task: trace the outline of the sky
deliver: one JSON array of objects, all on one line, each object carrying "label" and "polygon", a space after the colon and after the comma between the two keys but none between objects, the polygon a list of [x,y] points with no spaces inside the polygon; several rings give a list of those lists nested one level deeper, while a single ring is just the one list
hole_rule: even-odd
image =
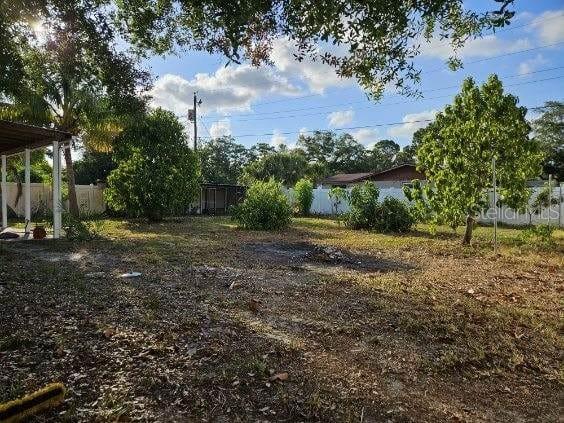
[{"label": "sky", "polygon": [[[151,93],[152,104],[175,112],[188,127],[187,110],[192,107],[193,92],[197,91],[202,104],[199,110],[198,136],[203,138],[230,135],[246,147],[259,142],[293,147],[300,133],[316,130],[332,130],[349,133],[368,148],[380,139],[393,139],[402,146],[409,144],[414,131],[427,124],[419,121],[430,119],[452,101],[464,78],[470,76],[482,83],[493,72],[503,80],[506,91],[518,96],[521,105],[532,107],[540,106],[547,100],[564,100],[564,0],[517,0],[513,8],[517,12],[510,26],[469,42],[459,53],[465,68],[455,72],[448,70],[445,61],[451,53],[449,45],[437,40],[422,46],[422,53],[416,62],[422,71],[421,91],[423,99],[409,98],[388,90],[378,102],[370,101],[354,79],[343,79],[337,76],[332,68],[319,62],[296,62],[292,55],[292,45],[285,39],[275,40],[271,58],[274,65],[257,67],[246,64],[227,64],[225,57],[198,52],[185,52],[176,56],[152,57],[144,63],[156,77]],[[477,10],[498,5],[493,0],[467,1],[466,7]]]}]

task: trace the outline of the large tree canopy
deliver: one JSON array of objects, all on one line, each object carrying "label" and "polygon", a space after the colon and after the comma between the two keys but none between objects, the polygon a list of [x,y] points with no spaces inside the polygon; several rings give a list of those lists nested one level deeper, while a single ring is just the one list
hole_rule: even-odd
[{"label": "large tree canopy", "polygon": [[420,190],[418,184],[411,194],[413,199],[425,201],[430,211],[432,220],[437,223],[448,223],[455,227],[466,219],[467,229],[463,242],[470,243],[472,226],[477,213],[487,205],[487,189],[492,187],[492,159],[496,158],[496,174],[501,201],[516,210],[526,205],[529,197],[526,181],[540,174],[540,155],[537,142],[529,138],[530,127],[525,118],[527,109],[518,106],[518,99],[513,95],[504,93],[501,81],[493,74],[480,88],[470,77],[464,81],[461,93],[456,96],[452,105],[447,106],[425,130],[417,155],[418,168],[425,173],[429,183]]},{"label": "large tree canopy", "polygon": [[232,184],[236,183],[240,176],[243,168],[249,161],[250,152],[243,145],[236,143],[232,137],[228,136],[215,138],[203,144],[199,151],[201,160],[202,174],[203,182]]},{"label": "large tree canopy", "polygon": [[546,177],[550,174],[554,175],[560,182],[564,182],[564,103],[559,101],[548,101],[541,107],[535,110],[541,114],[533,122],[534,135],[540,144],[545,156],[543,164],[543,176]]},{"label": "large tree canopy", "polygon": [[[0,83],[0,94],[7,103],[0,108],[0,115],[16,120],[45,125],[69,132],[85,141],[87,147],[105,150],[111,149],[111,141],[120,131],[119,117],[129,117],[144,110],[144,100],[139,94],[149,85],[149,74],[138,69],[134,57],[118,49],[118,33],[112,25],[111,14],[97,3],[77,0],[22,0],[14,2],[3,2],[0,11],[0,19],[6,23],[6,31],[13,39],[6,41],[3,37],[1,42],[9,46],[11,65],[7,66],[10,74]],[[70,212],[78,216],[78,204],[76,200],[74,171],[70,149],[66,148],[65,155]]]},{"label": "large tree canopy", "polygon": [[[514,14],[508,8],[514,0],[491,0],[493,10],[488,12],[476,12],[465,7],[463,0],[400,1],[394,0],[362,1],[340,0],[329,1],[309,0],[298,1],[264,0],[233,1],[229,0],[169,0],[163,1],[121,0],[117,2],[120,19],[130,40],[139,47],[163,53],[177,46],[223,54],[234,62],[247,60],[255,64],[269,62],[274,40],[282,38],[291,40],[296,46],[296,59],[301,60],[307,57],[330,64],[344,77],[355,77],[363,87],[376,96],[381,94],[385,84],[393,83],[406,93],[412,93],[412,83],[418,82],[419,72],[412,62],[422,41],[436,36],[450,43],[454,49],[461,47],[468,38],[478,36],[485,31],[506,25]],[[332,43],[337,48],[329,48]]]},{"label": "large tree canopy", "polygon": [[[420,73],[412,61],[419,52],[421,43],[433,37],[444,39],[456,50],[469,38],[480,36],[485,31],[507,25],[515,13],[508,8],[515,0],[491,0],[491,11],[479,12],[465,8],[463,0],[398,1],[394,0],[363,1],[337,0],[326,2],[315,0],[296,1],[272,0],[253,0],[234,2],[230,0],[166,0],[162,1],[130,0],[20,0],[11,2],[2,2],[0,9],[0,22],[5,29],[0,36],[2,75],[19,76],[18,51],[14,47],[14,40],[20,39],[22,24],[44,16],[56,16],[60,11],[77,14],[87,24],[96,23],[95,31],[102,39],[115,37],[117,31],[142,52],[166,53],[178,47],[220,53],[235,62],[247,60],[256,65],[269,62],[275,39],[289,39],[295,46],[297,60],[309,59],[322,61],[334,67],[340,76],[356,78],[360,84],[376,97],[381,94],[385,85],[391,83],[407,94],[413,93]],[[452,57],[451,65],[457,66],[459,62]]]}]

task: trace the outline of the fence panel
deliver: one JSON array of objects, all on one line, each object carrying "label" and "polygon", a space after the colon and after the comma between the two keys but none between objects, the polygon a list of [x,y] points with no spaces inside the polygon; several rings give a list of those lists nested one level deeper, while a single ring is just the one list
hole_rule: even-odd
[{"label": "fence panel", "polygon": [[[518,212],[507,207],[503,206],[497,210],[498,221],[502,223],[513,225],[545,224],[550,223],[556,226],[564,227],[564,183],[553,189],[553,198],[559,203],[542,210],[540,214],[524,212]],[[324,188],[315,188],[311,211],[312,214],[325,215],[329,215],[333,214],[333,203],[329,196],[330,189]],[[401,188],[389,187],[391,188],[380,188],[379,200],[389,196],[404,201],[408,201]],[[478,221],[485,223],[493,223],[494,213],[494,209],[491,208],[479,215]],[[532,204],[543,187],[534,187],[530,202]],[[342,202],[339,206],[338,212],[343,213],[349,211],[349,206],[346,202]],[[292,188],[285,190],[290,201],[293,201],[294,193]],[[490,204],[492,204],[492,197],[490,193]]]},{"label": "fence panel", "polygon": [[[76,185],[77,197],[79,207],[83,213],[101,213],[105,211],[106,207],[103,195],[103,188],[93,185]],[[32,215],[46,215],[51,213],[53,205],[52,188],[50,184],[36,183],[31,183],[31,205]],[[9,182],[7,185],[7,205],[20,217],[25,217],[24,204],[24,194],[25,184],[22,184],[19,191],[18,184]],[[68,209],[68,200],[65,205]]]}]

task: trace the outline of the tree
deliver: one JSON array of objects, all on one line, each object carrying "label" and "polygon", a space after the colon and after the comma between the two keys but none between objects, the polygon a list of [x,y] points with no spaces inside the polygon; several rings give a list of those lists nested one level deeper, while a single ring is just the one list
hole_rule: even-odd
[{"label": "tree", "polygon": [[259,142],[254,145],[248,150],[248,160],[249,162],[257,160],[262,158],[267,155],[275,152],[277,150],[273,146],[267,143],[263,142]]},{"label": "tree", "polygon": [[370,171],[382,171],[388,169],[394,165],[396,157],[400,150],[400,146],[393,140],[382,140],[377,142],[369,152],[368,155],[368,159]]},{"label": "tree", "polygon": [[410,144],[403,147],[397,154],[394,161],[394,165],[398,166],[405,164],[414,164],[416,156],[416,148],[411,144]]},{"label": "tree", "polygon": [[186,212],[198,193],[200,180],[200,170],[196,154],[188,146],[182,125],[172,112],[156,109],[139,122],[123,131],[117,141],[115,156],[118,166],[109,174],[105,196],[109,207],[133,216],[143,216],[152,221],[158,221],[169,215]]},{"label": "tree", "polygon": [[334,149],[331,160],[328,164],[328,167],[331,173],[352,173],[364,171],[366,167],[366,158],[364,146],[356,141],[350,134],[345,133],[335,139],[334,145]]},{"label": "tree", "polygon": [[[368,2],[357,0],[336,0],[329,2],[306,0],[297,2],[252,0],[243,2],[221,0],[148,2],[140,0],[122,0],[117,2],[118,16],[123,23],[130,41],[142,49],[151,49],[159,53],[170,51],[176,47],[201,50],[222,54],[237,63],[247,60],[256,65],[269,61],[276,40],[285,39],[296,46],[296,60],[309,58],[331,64],[342,77],[354,77],[374,96],[380,96],[386,84],[391,83],[405,92],[412,93],[411,83],[417,83],[421,75],[412,62],[419,52],[421,41],[435,36],[448,40],[454,49],[460,48],[468,38],[477,37],[483,32],[507,25],[515,13],[508,9],[514,0],[495,0],[498,10],[483,12],[470,11],[462,0],[438,0],[401,2],[390,0]],[[454,68],[460,64],[456,59],[449,62]],[[342,47],[337,49],[323,48],[330,44]]]},{"label": "tree", "polygon": [[395,162],[396,165],[407,164],[415,164],[417,154],[417,150],[421,144],[423,136],[426,130],[426,126],[425,128],[421,128],[414,132],[411,144],[406,146],[396,155]]},{"label": "tree", "polygon": [[316,131],[311,135],[300,135],[298,139],[298,148],[302,150],[310,163],[314,164],[318,167],[319,171],[324,173],[322,177],[332,174],[339,173],[350,173],[366,171],[367,164],[364,146],[356,141],[352,135],[346,133],[338,135],[331,131]]},{"label": "tree", "polygon": [[333,215],[339,215],[339,208],[343,202],[349,202],[349,195],[348,191],[344,188],[335,186],[330,189],[328,195],[332,203],[332,207]]},{"label": "tree", "polygon": [[491,75],[485,83],[479,88],[470,77],[463,82],[461,93],[456,96],[452,105],[447,106],[428,127],[423,136],[422,144],[417,151],[417,167],[426,174],[428,182],[425,186],[417,185],[424,195],[414,192],[410,199],[424,198],[431,212],[431,218],[433,223],[448,223],[455,227],[465,219],[466,227],[463,243],[469,244],[472,237],[472,229],[477,213],[487,205],[487,189],[492,186],[492,159],[496,158],[496,174],[500,197],[503,203],[515,209],[521,209],[528,200],[527,180],[538,175],[540,168],[540,155],[537,142],[529,138],[530,127],[525,118],[527,109],[518,106],[518,99],[513,95],[504,93],[501,81],[496,75]]},{"label": "tree", "polygon": [[313,200],[314,196],[313,188],[313,184],[308,178],[301,178],[295,185],[294,189],[295,199],[295,203],[297,207],[298,214],[305,216],[309,215]]},{"label": "tree", "polygon": [[246,185],[250,185],[255,181],[267,181],[272,178],[286,186],[292,186],[300,179],[307,175],[309,166],[305,155],[299,151],[291,150],[289,151],[272,153],[267,155],[256,161],[249,163],[243,170],[240,182]]},{"label": "tree", "polygon": [[243,167],[248,163],[249,158],[249,154],[246,148],[242,145],[236,143],[233,137],[229,136],[222,136],[224,137],[215,138],[202,145],[199,151],[201,159],[202,173],[203,181],[207,182],[231,184],[235,184],[241,175]]},{"label": "tree", "polygon": [[350,210],[346,215],[345,220],[346,225],[354,229],[374,229],[376,225],[379,192],[379,188],[374,183],[369,181],[366,181],[362,184],[355,185],[352,189],[349,196]]},{"label": "tree", "polygon": [[535,110],[541,113],[539,117],[534,120],[532,124],[535,138],[540,144],[545,156],[543,164],[543,176],[548,177],[549,173],[553,175],[560,181],[564,181],[564,103],[557,101],[547,101],[545,105]]},{"label": "tree", "polygon": [[115,169],[117,165],[114,160],[111,153],[99,152],[92,150],[85,150],[82,158],[74,163],[75,177],[75,182],[78,184],[82,184],[86,185],[90,184],[94,184],[98,181],[106,182],[108,175]]},{"label": "tree", "polygon": [[[107,144],[121,131],[116,117],[143,109],[144,104],[138,93],[148,87],[148,74],[138,70],[132,57],[117,49],[117,35],[112,16],[105,7],[97,2],[38,0],[17,2],[9,7],[0,9],[0,19],[7,23],[6,29],[13,37],[8,46],[16,53],[20,78],[8,84],[0,84],[1,94],[9,101],[2,114],[15,120],[51,126],[88,140],[87,146],[109,148]],[[70,212],[76,216],[79,212],[75,189],[75,179],[70,146],[64,149],[67,177]],[[29,16],[42,23],[42,36],[34,35]],[[101,99],[106,99],[106,107],[100,108]]]}]

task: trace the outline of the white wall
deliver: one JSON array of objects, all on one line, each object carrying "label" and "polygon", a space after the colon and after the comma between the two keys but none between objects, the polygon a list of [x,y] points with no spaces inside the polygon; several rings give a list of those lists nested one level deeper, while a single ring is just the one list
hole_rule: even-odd
[{"label": "white wall", "polygon": [[[564,183],[560,187],[553,188],[553,197],[556,199],[561,198],[560,204],[552,206],[550,210],[546,209],[539,215],[533,215],[531,220],[532,224],[548,223],[550,215],[551,224],[564,226],[564,202],[562,198],[564,194]],[[316,188],[314,191],[314,198],[311,211],[312,214],[327,215],[333,214],[333,204],[328,195],[330,190],[326,188]],[[531,217],[526,213],[518,213],[513,210],[503,206],[498,212],[498,222],[514,225],[528,225]],[[380,188],[380,192],[379,199],[381,200],[388,196],[404,201],[408,201],[407,200],[401,188]],[[495,211],[491,209],[479,216],[479,221],[485,223],[492,223]],[[349,208],[347,202],[342,202],[339,208],[339,213],[347,212]],[[543,187],[534,187],[531,203],[536,197]],[[293,197],[293,189],[289,189],[285,191],[292,202]]]},{"label": "white wall", "polygon": [[[81,210],[86,213],[101,213],[105,211],[106,207],[103,196],[103,188],[93,185],[76,185],[77,197],[78,203]],[[31,183],[31,205],[32,215],[36,213],[38,210],[42,209],[50,214],[52,209],[52,188],[51,184],[35,183]],[[22,193],[16,206],[17,190],[17,183],[7,183],[7,200],[8,206],[14,210],[19,216],[24,217],[24,185],[22,185]]]}]

